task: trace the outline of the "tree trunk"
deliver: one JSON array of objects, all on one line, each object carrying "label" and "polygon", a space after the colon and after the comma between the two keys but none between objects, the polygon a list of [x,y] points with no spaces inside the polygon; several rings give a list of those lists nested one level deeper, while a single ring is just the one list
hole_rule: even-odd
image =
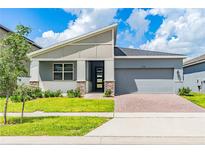
[{"label": "tree trunk", "polygon": [[7,109],[9,97],[9,93],[7,91],[6,97],[6,101],[4,107],[4,125],[8,124],[7,123]]},{"label": "tree trunk", "polygon": [[23,123],[23,116],[25,103],[25,99],[23,98],[22,104],[23,102],[22,106],[21,119],[21,123]]}]

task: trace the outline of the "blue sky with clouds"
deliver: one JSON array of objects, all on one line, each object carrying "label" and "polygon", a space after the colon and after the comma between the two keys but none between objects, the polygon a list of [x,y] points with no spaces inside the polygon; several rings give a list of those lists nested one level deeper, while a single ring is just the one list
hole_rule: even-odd
[{"label": "blue sky with clouds", "polygon": [[32,28],[32,33],[28,36],[38,44],[44,47],[82,34],[110,24],[116,22],[118,23],[117,46],[126,47],[137,48],[184,54],[188,55],[190,57],[194,57],[199,55],[205,53],[205,28],[204,30],[205,22],[205,9],[0,9],[0,23],[12,30],[14,30],[17,24],[22,24]]}]

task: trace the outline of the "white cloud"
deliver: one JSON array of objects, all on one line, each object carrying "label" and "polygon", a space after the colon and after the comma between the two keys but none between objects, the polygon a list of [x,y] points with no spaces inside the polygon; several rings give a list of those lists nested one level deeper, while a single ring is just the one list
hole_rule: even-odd
[{"label": "white cloud", "polygon": [[65,8],[64,11],[72,14],[73,15],[79,16],[82,12],[82,9],[76,8]]},{"label": "white cloud", "polygon": [[134,46],[133,45],[129,45],[128,48],[134,48]]},{"label": "white cloud", "polygon": [[[126,44],[131,44],[134,48],[134,46],[138,46],[144,36],[144,35],[149,29],[149,27],[150,21],[147,19],[146,18],[149,12],[142,9],[134,9],[126,21],[126,23],[129,27],[130,29],[127,28],[126,30],[122,31],[119,35],[119,37],[122,41],[119,43],[123,45]],[[128,43],[123,43],[126,42]],[[125,42],[122,42],[123,41]]]},{"label": "white cloud", "polygon": [[141,38],[144,34],[144,33],[148,31],[149,26],[150,22],[149,20],[145,19],[148,14],[148,12],[144,10],[140,9],[134,9],[132,13],[127,20],[127,22],[133,31],[134,30],[136,32],[136,36],[139,38]]},{"label": "white cloud", "polygon": [[166,51],[174,53],[188,54],[191,57],[197,56],[203,53],[205,53],[205,19],[205,10],[203,9],[152,9],[154,10],[150,10],[150,14],[159,14],[165,17],[165,18],[159,29],[157,30],[156,35],[154,39],[140,46],[140,48],[145,49],[153,50]]},{"label": "white cloud", "polygon": [[[94,30],[101,27],[106,26],[114,22],[115,20],[114,18],[117,12],[117,9],[82,9],[81,11],[77,10],[78,11],[71,9],[73,10],[70,10],[72,14],[75,14],[77,17],[77,19],[68,23],[68,28],[62,32],[58,33],[56,33],[51,30],[43,33],[41,37],[36,38],[35,41],[40,45],[44,47],[48,46],[55,43],[68,39],[75,37]],[[65,10],[68,11],[70,11],[69,10]]]}]

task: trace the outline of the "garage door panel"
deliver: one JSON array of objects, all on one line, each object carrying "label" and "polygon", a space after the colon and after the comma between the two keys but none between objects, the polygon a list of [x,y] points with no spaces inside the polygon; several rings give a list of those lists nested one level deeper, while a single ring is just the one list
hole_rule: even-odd
[{"label": "garage door panel", "polygon": [[173,80],[166,80],[160,79],[162,80],[135,80],[135,83],[137,88],[137,92],[141,93],[145,92],[152,93],[168,93],[173,92],[173,88],[174,84]]},{"label": "garage door panel", "polygon": [[116,94],[120,94],[135,93],[135,92],[142,93],[172,93],[174,92],[173,87],[174,87],[173,74],[173,69],[169,68],[171,69],[115,69],[116,92]]}]

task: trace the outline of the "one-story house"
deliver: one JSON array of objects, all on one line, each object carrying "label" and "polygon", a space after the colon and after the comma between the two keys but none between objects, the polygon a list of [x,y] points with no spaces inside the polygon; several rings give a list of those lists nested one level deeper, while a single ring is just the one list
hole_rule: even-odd
[{"label": "one-story house", "polygon": [[41,87],[44,90],[56,90],[60,89],[64,92],[70,89],[74,89],[79,88],[82,94],[93,92],[103,92],[109,88],[112,92],[112,93],[117,95],[121,94],[136,93],[174,93],[178,91],[178,88],[182,86],[183,82],[183,61],[184,55],[144,50],[138,49],[116,47],[117,24],[113,24],[108,26],[86,34],[67,40],[33,52],[28,55],[31,59],[30,72],[30,84]]},{"label": "one-story house", "polygon": [[201,92],[205,93],[205,54],[202,55],[192,59],[185,62],[183,67],[184,73],[184,87],[188,87],[191,88],[192,91],[197,92]]}]

